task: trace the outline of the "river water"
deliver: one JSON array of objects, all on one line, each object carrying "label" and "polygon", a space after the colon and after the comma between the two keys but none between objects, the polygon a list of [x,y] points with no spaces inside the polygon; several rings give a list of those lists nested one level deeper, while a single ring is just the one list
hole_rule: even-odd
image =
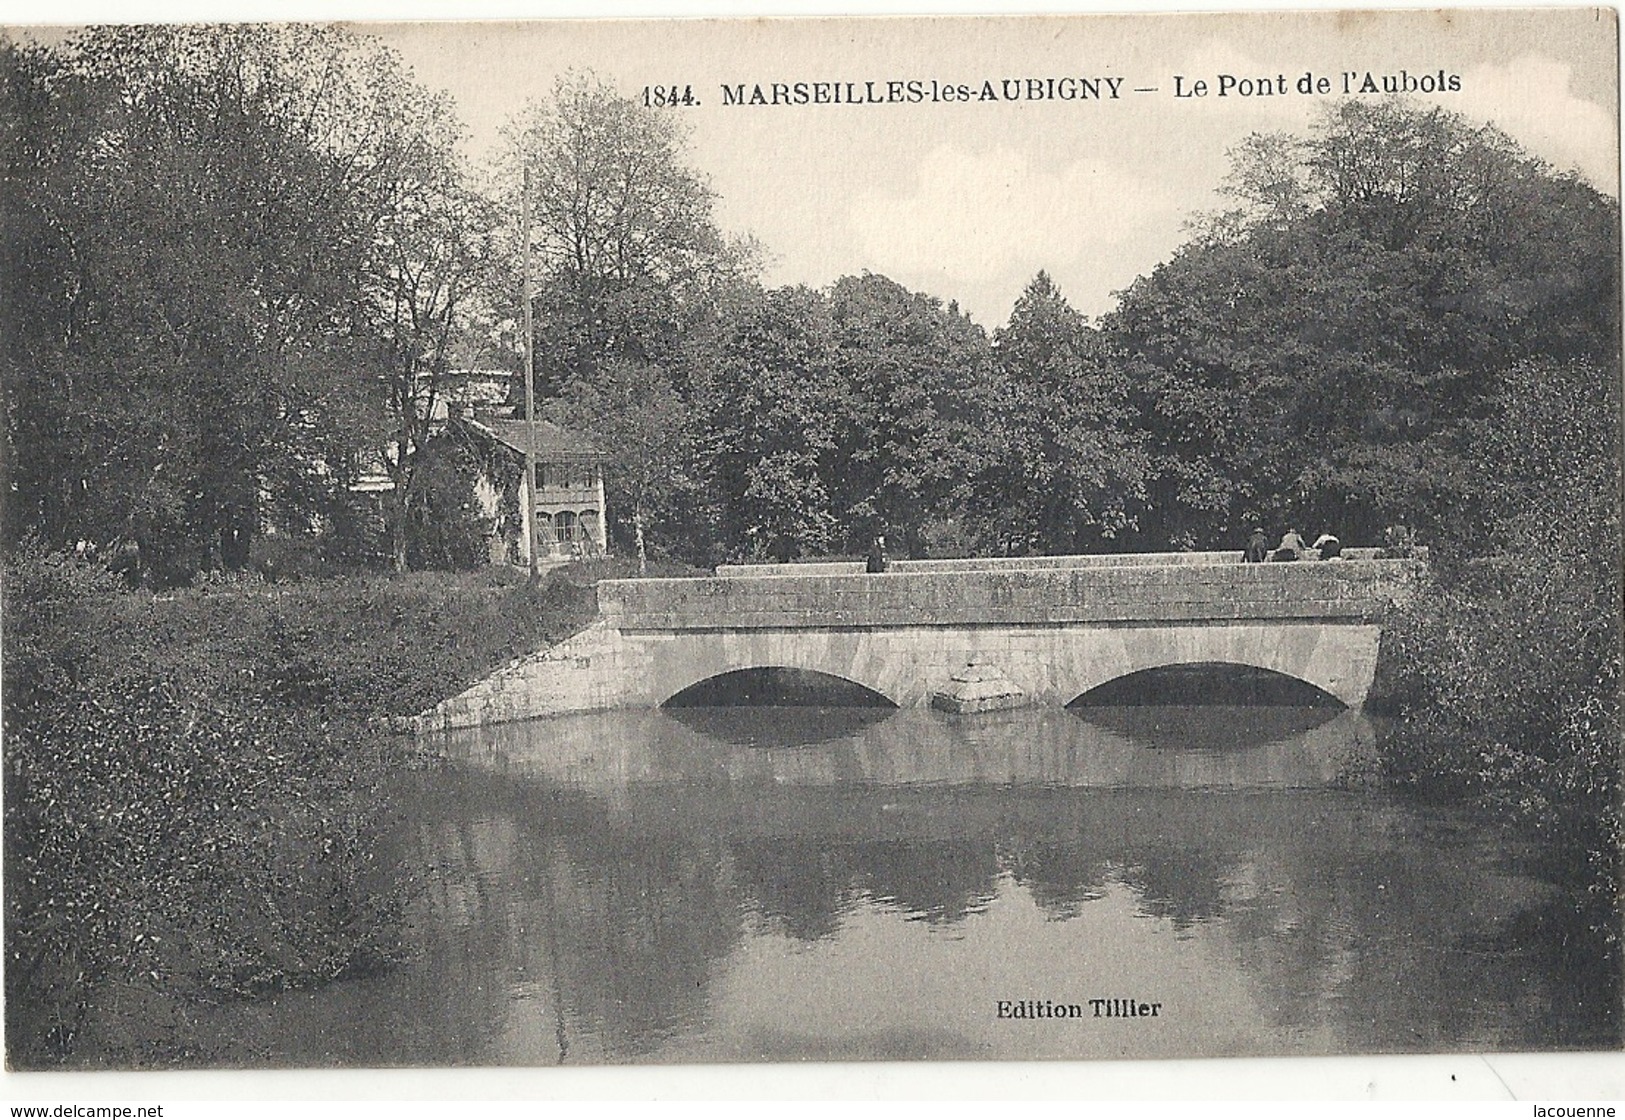
[{"label": "river water", "polygon": [[403,965],[383,975],[221,1010],[242,1062],[307,1065],[495,1065],[864,1058],[1125,1058],[1618,1047],[1619,980],[1608,956],[1564,917],[1573,911],[1551,857],[1482,815],[1411,804],[1354,777],[1369,770],[1373,729],[1358,712],[1204,705],[1038,710],[960,717],[930,711],[795,707],[698,708],[560,717],[434,739],[447,764],[409,777],[397,792],[402,857],[421,870]]}]

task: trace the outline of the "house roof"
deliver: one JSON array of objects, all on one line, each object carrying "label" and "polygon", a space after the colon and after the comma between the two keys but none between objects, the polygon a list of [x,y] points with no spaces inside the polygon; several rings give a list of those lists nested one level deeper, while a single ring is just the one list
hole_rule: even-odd
[{"label": "house roof", "polygon": [[[537,460],[545,462],[602,461],[608,458],[587,436],[538,418],[535,422],[535,442],[534,453]],[[527,452],[529,427],[524,420],[481,419],[473,422],[471,426],[481,429],[502,444],[521,454]]]}]

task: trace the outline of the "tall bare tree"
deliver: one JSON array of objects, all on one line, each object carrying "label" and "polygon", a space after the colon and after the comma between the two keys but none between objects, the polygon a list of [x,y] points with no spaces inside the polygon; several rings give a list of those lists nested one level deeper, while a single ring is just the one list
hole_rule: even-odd
[{"label": "tall bare tree", "polygon": [[[544,391],[593,373],[604,363],[617,358],[669,366],[681,351],[684,332],[710,309],[709,296],[752,272],[756,248],[749,242],[725,237],[714,220],[715,196],[705,179],[686,164],[687,139],[677,118],[622,96],[590,73],[560,78],[549,101],[531,104],[509,124],[511,162],[527,164],[532,172],[538,281],[538,352]],[[521,176],[514,167],[506,177],[516,191]]]}]

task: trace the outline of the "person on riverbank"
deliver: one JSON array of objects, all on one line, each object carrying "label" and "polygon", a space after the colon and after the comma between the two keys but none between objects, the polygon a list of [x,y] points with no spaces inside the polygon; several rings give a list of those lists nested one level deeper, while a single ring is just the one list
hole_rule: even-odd
[{"label": "person on riverbank", "polygon": [[1243,563],[1263,563],[1268,559],[1269,551],[1268,539],[1261,527],[1255,527],[1244,550]]},{"label": "person on riverbank", "polygon": [[1317,538],[1312,547],[1318,551],[1319,560],[1326,560],[1341,559],[1341,542],[1336,536],[1329,533],[1323,533]]},{"label": "person on riverbank", "polygon": [[866,561],[866,572],[870,574],[878,574],[883,573],[887,570],[889,559],[887,555],[884,535],[876,535],[873,539]]},{"label": "person on riverbank", "polygon": [[1283,536],[1272,557],[1276,561],[1296,561],[1301,559],[1306,547],[1301,537],[1295,529],[1289,528]]}]

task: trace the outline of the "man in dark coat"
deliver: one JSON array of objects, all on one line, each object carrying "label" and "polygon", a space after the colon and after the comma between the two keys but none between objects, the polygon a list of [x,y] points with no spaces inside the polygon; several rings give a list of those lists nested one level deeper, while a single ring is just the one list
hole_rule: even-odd
[{"label": "man in dark coat", "polygon": [[871,574],[877,574],[885,572],[888,564],[888,559],[885,548],[885,539],[883,535],[878,535],[874,538],[866,560],[866,571]]}]

